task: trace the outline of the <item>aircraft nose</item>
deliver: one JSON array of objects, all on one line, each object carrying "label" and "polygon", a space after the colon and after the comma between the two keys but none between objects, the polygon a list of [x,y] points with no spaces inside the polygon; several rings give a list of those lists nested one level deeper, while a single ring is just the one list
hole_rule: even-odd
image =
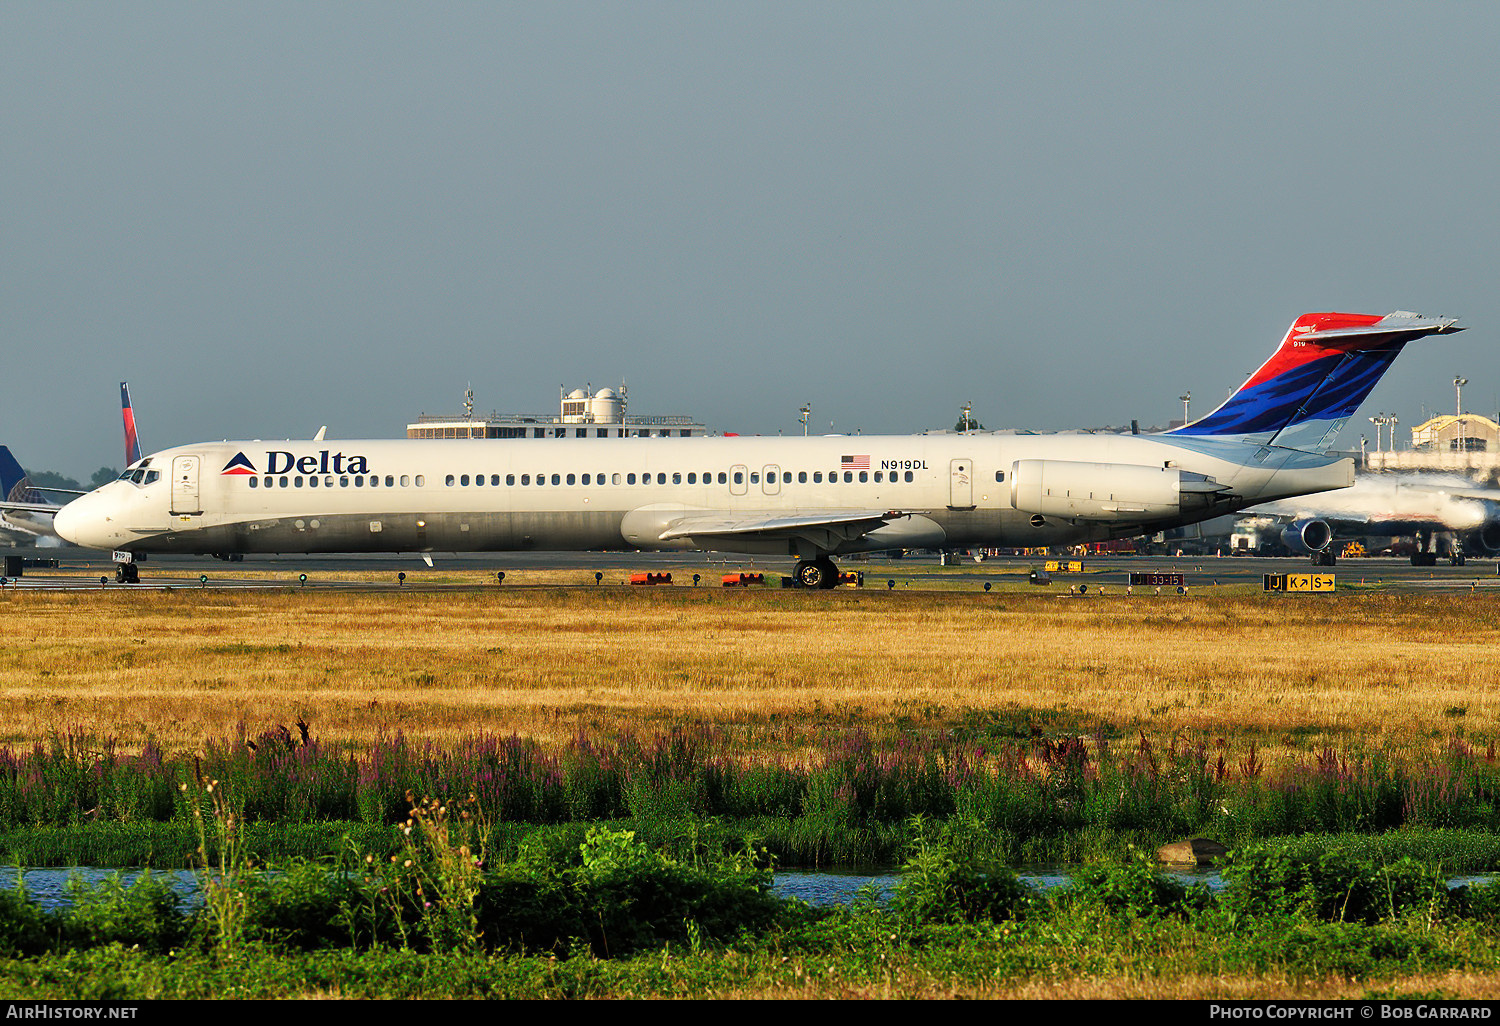
[{"label": "aircraft nose", "polygon": [[107,511],[110,502],[96,493],[89,493],[66,504],[54,516],[54,527],[60,537],[76,545],[88,548],[113,548],[114,539]]}]

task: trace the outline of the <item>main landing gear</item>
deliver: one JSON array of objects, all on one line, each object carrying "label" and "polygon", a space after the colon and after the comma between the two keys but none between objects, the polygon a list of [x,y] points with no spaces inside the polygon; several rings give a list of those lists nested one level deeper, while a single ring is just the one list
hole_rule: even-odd
[{"label": "main landing gear", "polygon": [[133,562],[129,563],[117,563],[115,579],[117,583],[128,584],[135,584],[139,583],[139,577],[138,566]]},{"label": "main landing gear", "polygon": [[1415,566],[1435,566],[1440,558],[1446,558],[1452,566],[1464,566],[1466,561],[1460,541],[1455,537],[1448,543],[1446,553],[1443,552],[1444,546],[1435,536],[1435,532],[1418,532],[1416,536],[1418,549],[1411,554],[1411,563]]},{"label": "main landing gear", "polygon": [[794,577],[802,587],[812,589],[831,589],[837,586],[839,575],[837,568],[831,559],[825,556],[810,560],[804,559],[799,561],[794,571]]}]

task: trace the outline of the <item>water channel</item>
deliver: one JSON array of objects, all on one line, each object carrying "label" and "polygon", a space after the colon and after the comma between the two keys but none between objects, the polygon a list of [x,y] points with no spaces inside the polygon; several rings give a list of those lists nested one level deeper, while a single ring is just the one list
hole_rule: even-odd
[{"label": "water channel", "polygon": [[[773,893],[783,897],[800,899],[814,906],[846,905],[853,903],[864,888],[873,886],[880,901],[887,899],[899,881],[899,875],[891,868],[855,871],[779,870],[774,875]],[[19,876],[32,900],[43,908],[54,909],[70,902],[66,882],[75,875],[92,885],[119,873],[123,886],[129,888],[145,870],[72,867],[25,869]],[[1029,866],[1018,870],[1018,878],[1041,891],[1066,886],[1077,866]],[[198,905],[199,876],[191,870],[157,871],[153,875],[166,881],[181,896],[183,907]],[[1213,890],[1223,889],[1223,880],[1218,871],[1164,868],[1160,872],[1188,884],[1202,884]],[[13,887],[17,878],[17,867],[0,867],[0,887]]]}]

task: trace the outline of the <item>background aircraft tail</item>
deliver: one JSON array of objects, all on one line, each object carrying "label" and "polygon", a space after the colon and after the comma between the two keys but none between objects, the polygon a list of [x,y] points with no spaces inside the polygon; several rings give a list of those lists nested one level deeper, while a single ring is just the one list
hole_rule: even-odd
[{"label": "background aircraft tail", "polygon": [[0,445],[0,498],[7,502],[24,503],[41,503],[45,501],[39,493],[31,487],[27,475],[7,446]]},{"label": "background aircraft tail", "polygon": [[1224,403],[1205,417],[1167,433],[1179,435],[1232,437],[1255,443],[1322,452],[1379,381],[1406,343],[1426,335],[1451,333],[1462,330],[1452,318],[1426,318],[1402,310],[1385,316],[1327,312],[1305,314],[1296,320],[1274,354]]},{"label": "background aircraft tail", "polygon": [[127,381],[120,384],[124,431],[126,468],[141,460],[141,452],[138,439],[133,409],[129,395]]}]

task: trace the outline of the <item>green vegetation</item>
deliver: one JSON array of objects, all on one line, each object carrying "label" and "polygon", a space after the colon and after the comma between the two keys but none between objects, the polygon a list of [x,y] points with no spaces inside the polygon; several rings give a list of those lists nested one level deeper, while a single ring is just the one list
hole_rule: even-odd
[{"label": "green vegetation", "polygon": [[[964,855],[927,822],[916,820],[901,883],[887,906],[868,899],[842,909],[818,909],[772,896],[766,852],[754,847],[677,857],[654,850],[628,831],[590,828],[578,845],[524,844],[513,858],[491,861],[491,827],[477,802],[412,802],[392,856],[350,848],[335,860],[286,862],[265,873],[234,854],[204,874],[204,886],[225,892],[189,909],[149,873],[127,889],[116,881],[74,886],[71,906],[42,911],[21,892],[0,892],[0,992],[13,999],[118,999],[223,997],[936,996],[1494,996],[1500,984],[1500,888],[1448,888],[1430,863],[1374,860],[1337,846],[1313,854],[1290,846],[1251,846],[1235,853],[1220,897],[1161,876],[1139,856],[1091,868],[1072,887],[1038,893],[994,861]],[[205,823],[205,835],[234,831],[230,803],[220,801]]]},{"label": "green vegetation", "polygon": [[[1495,822],[1500,779],[1493,746],[1480,752],[1455,737],[1439,755],[1395,763],[1376,753],[1327,749],[1269,771],[1252,744],[1242,754],[1201,744],[1117,744],[1105,735],[1015,738],[1011,724],[990,722],[937,739],[914,731],[876,739],[860,730],[828,726],[817,755],[802,763],[780,756],[746,761],[733,736],[705,727],[600,743],[581,736],[557,753],[516,737],[472,736],[447,749],[411,743],[399,734],[355,751],[324,748],[300,722],[298,726],[206,745],[201,754],[168,758],[150,744],[138,756],[120,756],[109,739],[62,734],[20,752],[0,747],[0,852],[28,865],[70,864],[182,866],[199,847],[221,855],[220,838],[200,836],[200,823],[223,794],[232,795],[237,841],[263,857],[328,855],[349,837],[374,850],[383,828],[408,817],[412,794],[469,795],[487,813],[497,849],[508,853],[544,826],[576,839],[579,824],[606,822],[628,826],[654,847],[671,851],[707,846],[727,851],[755,834],[784,865],[887,864],[911,841],[910,817],[926,817],[966,854],[1007,862],[1088,861],[1117,856],[1130,844],[1147,849],[1190,836],[1211,836],[1227,843],[1304,834],[1380,835],[1395,830],[1488,831]],[[1495,867],[1495,845],[1473,842],[1465,864]],[[202,790],[206,779],[223,782],[218,796]]]}]

